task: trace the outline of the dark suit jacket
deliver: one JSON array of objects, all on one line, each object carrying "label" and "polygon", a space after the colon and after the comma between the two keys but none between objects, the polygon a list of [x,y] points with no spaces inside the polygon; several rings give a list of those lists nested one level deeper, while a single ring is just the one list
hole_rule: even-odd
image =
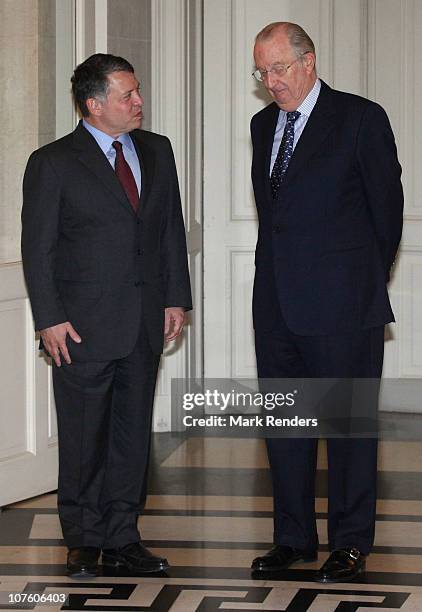
[{"label": "dark suit jacket", "polygon": [[279,109],[274,102],[255,115],[251,123],[253,150],[252,177],[259,220],[253,305],[255,330],[270,330],[275,325],[278,303],[286,323],[293,332],[300,335],[312,335],[346,333],[382,325],[394,320],[387,292],[386,285],[401,237],[402,226],[403,194],[400,180],[401,168],[398,162],[394,138],[386,113],[379,105],[361,97],[333,90],[322,82],[320,95],[295,149],[276,199],[272,200],[269,178],[270,157]]},{"label": "dark suit jacket", "polygon": [[164,308],[172,305],[191,309],[191,298],[184,227],[174,158],[169,140],[165,137],[146,131],[135,130],[130,135],[136,147],[141,164],[142,188],[139,215],[135,214],[110,164],[92,136],[80,123],[74,132],[34,152],[29,159],[24,178],[24,199],[22,215],[22,250],[24,271],[37,331],[69,320],[83,339],[79,346],[68,338],[71,355],[76,361],[117,359],[128,355],[136,344],[142,313],[153,351],[160,354],[163,344]]}]

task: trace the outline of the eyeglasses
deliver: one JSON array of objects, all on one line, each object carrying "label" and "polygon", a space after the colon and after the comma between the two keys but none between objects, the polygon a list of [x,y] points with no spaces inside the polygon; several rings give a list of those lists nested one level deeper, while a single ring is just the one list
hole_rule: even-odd
[{"label": "eyeglasses", "polygon": [[280,77],[286,74],[289,68],[302,58],[301,57],[307,53],[307,52],[301,54],[301,55],[288,65],[280,64],[275,64],[271,69],[267,70],[256,69],[251,75],[259,82],[263,82],[268,76],[270,72],[279,77]]}]

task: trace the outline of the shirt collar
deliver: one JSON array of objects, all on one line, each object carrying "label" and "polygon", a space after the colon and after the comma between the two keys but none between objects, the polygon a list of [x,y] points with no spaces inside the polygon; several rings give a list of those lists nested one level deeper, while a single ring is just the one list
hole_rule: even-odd
[{"label": "shirt collar", "polygon": [[[97,143],[106,156],[112,148],[112,144],[116,139],[95,127],[83,119],[82,121],[83,125],[91,134],[95,139]],[[131,138],[128,133],[123,133],[125,134],[120,135],[117,140],[121,142],[123,146],[134,152],[134,146]]]},{"label": "shirt collar", "polygon": [[321,86],[321,82],[319,78],[317,78],[315,83],[313,87],[306,97],[297,109],[303,116],[309,117],[317,101],[320,92]]}]

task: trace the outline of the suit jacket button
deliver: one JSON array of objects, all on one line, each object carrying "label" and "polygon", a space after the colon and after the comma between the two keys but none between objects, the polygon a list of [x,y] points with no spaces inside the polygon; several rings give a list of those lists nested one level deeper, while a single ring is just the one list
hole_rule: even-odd
[{"label": "suit jacket button", "polygon": [[136,287],[139,287],[141,283],[137,281],[137,282],[134,283],[135,288]]},{"label": "suit jacket button", "polygon": [[275,227],[274,225],[274,232],[276,233],[280,233],[281,231],[281,227],[280,225],[276,225]]}]

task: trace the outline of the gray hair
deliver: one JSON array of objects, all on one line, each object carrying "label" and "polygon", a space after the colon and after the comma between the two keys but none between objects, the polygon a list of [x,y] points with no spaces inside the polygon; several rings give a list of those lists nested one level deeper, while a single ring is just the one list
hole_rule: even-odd
[{"label": "gray hair", "polygon": [[257,43],[270,39],[281,30],[284,30],[288,38],[290,44],[297,57],[299,57],[308,52],[315,54],[315,47],[313,41],[301,26],[297,24],[289,22],[274,22],[264,27],[257,35],[255,41]]}]

